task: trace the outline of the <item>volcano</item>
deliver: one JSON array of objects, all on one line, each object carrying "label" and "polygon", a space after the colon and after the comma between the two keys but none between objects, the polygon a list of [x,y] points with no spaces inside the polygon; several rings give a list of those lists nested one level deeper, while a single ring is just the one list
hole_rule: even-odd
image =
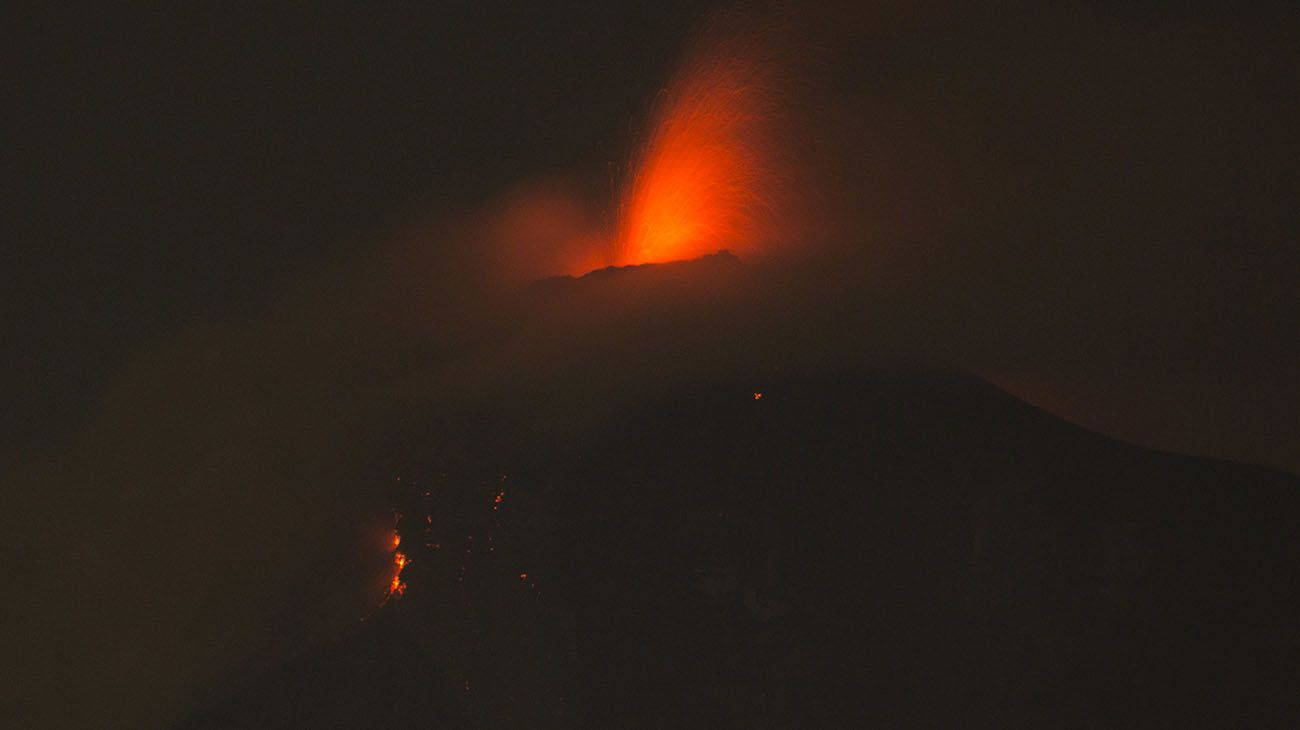
[{"label": "volcano", "polygon": [[1279,722],[1296,710],[1295,682],[1300,668],[1300,481],[1279,471],[1150,451],[1081,429],[1025,404],[977,378],[958,374],[787,374],[763,380],[704,379],[612,414],[594,427],[560,436],[543,425],[492,421],[408,428],[398,499],[406,590],[346,639],[295,660],[183,724],[179,729],[290,727],[481,727],[1258,726]]}]

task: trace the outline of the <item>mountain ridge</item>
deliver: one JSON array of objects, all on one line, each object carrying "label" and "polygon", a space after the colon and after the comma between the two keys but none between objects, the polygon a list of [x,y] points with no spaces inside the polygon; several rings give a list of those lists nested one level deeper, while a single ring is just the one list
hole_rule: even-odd
[{"label": "mountain ridge", "polygon": [[[415,436],[404,479],[422,491],[437,550],[413,551],[408,594],[389,607],[396,633],[421,648],[409,677],[445,676],[436,695],[457,698],[422,726],[752,726],[956,723],[978,726],[1183,723],[1188,726],[1280,722],[1291,716],[1290,680],[1300,675],[1300,599],[1294,582],[1300,545],[1300,480],[1270,469],[1174,455],[1131,446],[1067,423],[971,375],[896,373],[702,381],[620,412],[589,432],[562,436],[482,424],[451,439]],[[280,697],[314,697],[311,665],[301,670],[302,688]],[[239,727],[258,727],[256,716],[240,716]]]}]

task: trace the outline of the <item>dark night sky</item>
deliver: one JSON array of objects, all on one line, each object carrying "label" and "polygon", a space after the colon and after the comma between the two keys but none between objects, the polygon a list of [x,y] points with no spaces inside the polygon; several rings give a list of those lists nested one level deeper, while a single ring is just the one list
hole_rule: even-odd
[{"label": "dark night sky", "polygon": [[[346,496],[351,436],[381,417],[354,402],[387,386],[365,378],[407,378],[428,353],[418,343],[405,373],[382,354],[413,327],[448,351],[543,355],[534,380],[555,372],[577,378],[603,361],[584,357],[625,332],[583,317],[505,346],[480,332],[509,318],[461,290],[456,242],[474,234],[425,231],[478,212],[517,183],[560,174],[605,218],[646,115],[710,3],[662,2],[587,7],[477,1],[379,9],[347,5],[235,10],[184,3],[162,14],[121,10],[6,10],[3,302],[6,357],[0,439],[15,554],[46,554],[83,541],[107,548],[101,562],[54,571],[18,560],[13,585],[37,585],[52,603],[69,577],[122,574],[126,587],[171,567],[139,537],[173,515],[212,507],[211,530],[249,529],[248,544],[211,562],[263,559],[257,548],[283,541],[285,562],[356,505],[306,518],[318,531],[280,538],[272,528],[326,480]],[[805,364],[824,350],[827,364],[862,363],[861,351],[967,368],[1071,420],[1148,446],[1300,470],[1300,233],[1296,10],[1289,4],[1123,2],[972,10],[962,3],[838,3],[794,12],[808,59],[797,152],[838,238],[800,272],[831,272],[815,283],[773,273],[755,311],[803,313],[808,326],[779,331],[755,350]],[[93,689],[100,674],[127,678],[114,696],[148,723],[176,715],[200,685],[266,648],[253,633],[223,641],[231,656],[207,657],[199,640],[169,644],[165,672],[141,649],[123,666],[87,660],[76,680]],[[266,585],[241,583],[216,567],[192,572],[193,601],[143,613],[106,577],[102,636],[164,637],[170,627],[271,621],[245,605]],[[367,296],[376,258],[404,273],[429,267],[430,280]],[[359,588],[317,612],[322,627],[364,602]],[[389,310],[421,310],[439,286],[452,294],[415,325]],[[139,711],[140,682],[166,675],[156,706]],[[39,621],[55,636],[80,618],[50,610]],[[803,360],[789,351],[817,333],[824,338]],[[309,595],[276,604],[273,612],[299,610]],[[416,230],[424,245],[389,245]],[[193,607],[220,589],[229,602]],[[48,691],[34,670],[32,696]],[[276,441],[274,461],[259,439]]]},{"label": "dark night sky", "polygon": [[17,133],[7,146],[9,233],[6,237],[6,304],[17,377],[6,383],[5,439],[24,443],[58,431],[79,415],[126,352],[187,322],[254,312],[278,277],[391,224],[431,201],[450,210],[476,203],[518,180],[561,170],[576,170],[606,188],[628,155],[629,141],[703,4],[664,2],[627,8],[530,6],[469,2],[380,9],[342,4],[303,9],[188,9],[159,15],[105,8],[98,11],[42,10],[17,14],[8,69]]}]

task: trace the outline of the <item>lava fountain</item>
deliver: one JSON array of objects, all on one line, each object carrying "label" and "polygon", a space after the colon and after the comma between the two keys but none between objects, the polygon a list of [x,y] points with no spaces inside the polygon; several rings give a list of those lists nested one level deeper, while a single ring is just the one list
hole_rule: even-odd
[{"label": "lava fountain", "polygon": [[656,102],[648,134],[634,164],[619,205],[619,222],[614,244],[613,265],[633,265],[695,258],[725,249],[742,256],[764,243],[763,218],[772,206],[778,183],[773,141],[777,114],[779,65],[773,59],[769,40],[752,35],[717,39],[690,57]]}]

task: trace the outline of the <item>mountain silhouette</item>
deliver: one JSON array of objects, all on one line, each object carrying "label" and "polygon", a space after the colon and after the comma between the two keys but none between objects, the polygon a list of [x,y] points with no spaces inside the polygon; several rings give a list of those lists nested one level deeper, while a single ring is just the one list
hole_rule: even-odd
[{"label": "mountain silhouette", "polygon": [[411,433],[399,502],[407,589],[352,636],[283,666],[177,728],[340,727],[960,727],[1243,726],[1282,724],[1297,711],[1300,644],[1300,480],[1279,471],[1146,450],[1068,424],[970,376],[955,374],[785,375],[760,381],[704,380],[612,415],[592,429],[558,436],[541,425],[488,422]]}]

